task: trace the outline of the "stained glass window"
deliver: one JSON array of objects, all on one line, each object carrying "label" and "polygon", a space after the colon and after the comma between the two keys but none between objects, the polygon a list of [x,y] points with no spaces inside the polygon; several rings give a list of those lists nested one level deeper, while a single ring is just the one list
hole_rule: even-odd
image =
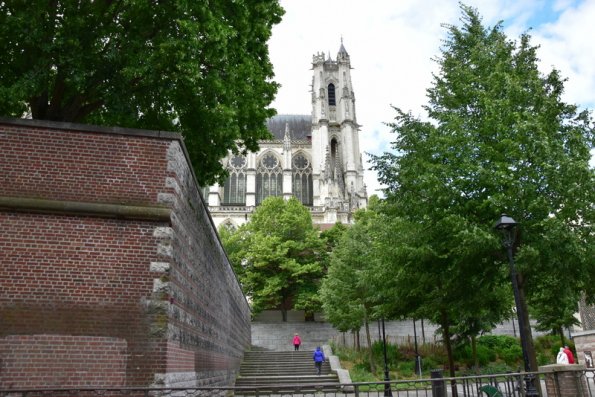
[{"label": "stained glass window", "polygon": [[246,171],[245,173],[246,158],[239,156],[235,156],[230,159],[227,167],[229,174],[229,176],[225,182],[224,186],[223,205],[245,205],[246,187]]},{"label": "stained glass window", "polygon": [[313,201],[312,186],[313,188],[312,177],[312,168],[308,159],[303,154],[298,154],[293,159],[292,163],[293,195],[305,205],[312,205]]},{"label": "stained glass window", "polygon": [[256,205],[260,204],[265,199],[270,196],[282,196],[283,190],[283,175],[282,168],[278,159],[272,154],[268,152],[260,161],[257,169],[256,180]]}]

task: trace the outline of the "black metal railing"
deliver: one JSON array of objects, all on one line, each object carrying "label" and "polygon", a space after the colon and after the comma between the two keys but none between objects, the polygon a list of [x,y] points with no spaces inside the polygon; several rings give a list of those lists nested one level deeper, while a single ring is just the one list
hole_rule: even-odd
[{"label": "black metal railing", "polygon": [[[324,384],[281,384],[273,386],[237,387],[154,388],[135,388],[131,387],[109,388],[94,387],[82,388],[28,389],[0,389],[0,397],[174,397],[229,397],[233,396],[276,397],[341,397],[378,397],[392,395],[392,397],[484,397],[492,396],[513,397],[524,397],[525,373],[508,373],[494,375],[468,376],[452,378],[437,376],[430,378],[403,380],[396,380],[388,382],[358,382],[338,385]],[[586,397],[595,397],[595,371],[591,369],[576,372],[578,389],[577,396]],[[561,394],[560,380],[551,374],[537,372],[532,374],[541,387],[541,395],[545,397]],[[550,388],[550,396],[547,395],[546,378]]]}]

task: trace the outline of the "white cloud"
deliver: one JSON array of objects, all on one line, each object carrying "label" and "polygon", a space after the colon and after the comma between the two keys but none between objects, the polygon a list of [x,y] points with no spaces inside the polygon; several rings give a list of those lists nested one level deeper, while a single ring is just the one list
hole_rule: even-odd
[{"label": "white cloud", "polygon": [[[318,52],[330,53],[334,60],[338,51],[342,37],[352,63],[352,79],[355,91],[358,123],[363,124],[359,142],[363,151],[378,154],[388,150],[393,137],[385,123],[391,122],[395,115],[392,105],[417,115],[423,115],[422,107],[427,101],[425,95],[437,66],[431,59],[439,54],[442,41],[447,35],[442,23],[460,25],[460,13],[458,1],[428,0],[421,2],[414,0],[280,0],[286,12],[281,23],[274,28],[270,46],[270,56],[275,68],[276,79],[282,86],[273,105],[281,114],[311,114],[310,101],[311,65],[312,55]],[[517,39],[520,34],[532,27],[533,44],[539,44],[543,70],[550,70],[553,65],[569,78],[565,100],[590,108],[595,107],[595,53],[591,39],[595,34],[595,1],[545,0],[476,0],[464,2],[477,8],[482,16],[485,24],[491,26],[503,19],[505,30],[511,39]],[[369,195],[380,187],[373,172],[365,171]]]}]

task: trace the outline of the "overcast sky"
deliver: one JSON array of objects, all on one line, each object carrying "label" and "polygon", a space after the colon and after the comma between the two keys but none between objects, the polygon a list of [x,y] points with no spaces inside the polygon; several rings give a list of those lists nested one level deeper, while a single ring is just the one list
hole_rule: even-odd
[{"label": "overcast sky", "polygon": [[[310,93],[312,55],[323,51],[335,60],[342,39],[351,59],[353,86],[356,98],[357,121],[361,125],[360,146],[364,152],[379,154],[388,150],[393,137],[385,123],[393,121],[395,113],[391,105],[423,116],[422,104],[427,104],[426,89],[430,87],[432,72],[437,70],[437,64],[430,59],[440,54],[441,41],[447,37],[443,23],[461,25],[458,0],[280,0],[286,12],[281,23],[275,26],[269,43],[270,56],[280,88],[273,106],[281,114],[311,114]],[[532,44],[541,46],[538,52],[542,72],[547,72],[555,66],[567,80],[564,100],[589,109],[595,109],[595,0],[466,0],[465,4],[476,7],[483,18],[484,24],[491,27],[501,20],[508,38],[515,39],[531,28]],[[367,163],[368,156],[363,154],[368,195],[373,195],[380,186]]]}]

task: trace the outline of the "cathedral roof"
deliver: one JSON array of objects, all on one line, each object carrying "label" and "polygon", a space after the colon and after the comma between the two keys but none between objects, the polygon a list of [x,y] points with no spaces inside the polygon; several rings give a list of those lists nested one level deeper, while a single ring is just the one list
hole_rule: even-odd
[{"label": "cathedral roof", "polygon": [[312,120],[310,115],[277,115],[267,121],[267,127],[273,135],[275,140],[283,140],[285,133],[286,125],[288,125],[292,140],[307,140],[309,136],[311,136]]}]

